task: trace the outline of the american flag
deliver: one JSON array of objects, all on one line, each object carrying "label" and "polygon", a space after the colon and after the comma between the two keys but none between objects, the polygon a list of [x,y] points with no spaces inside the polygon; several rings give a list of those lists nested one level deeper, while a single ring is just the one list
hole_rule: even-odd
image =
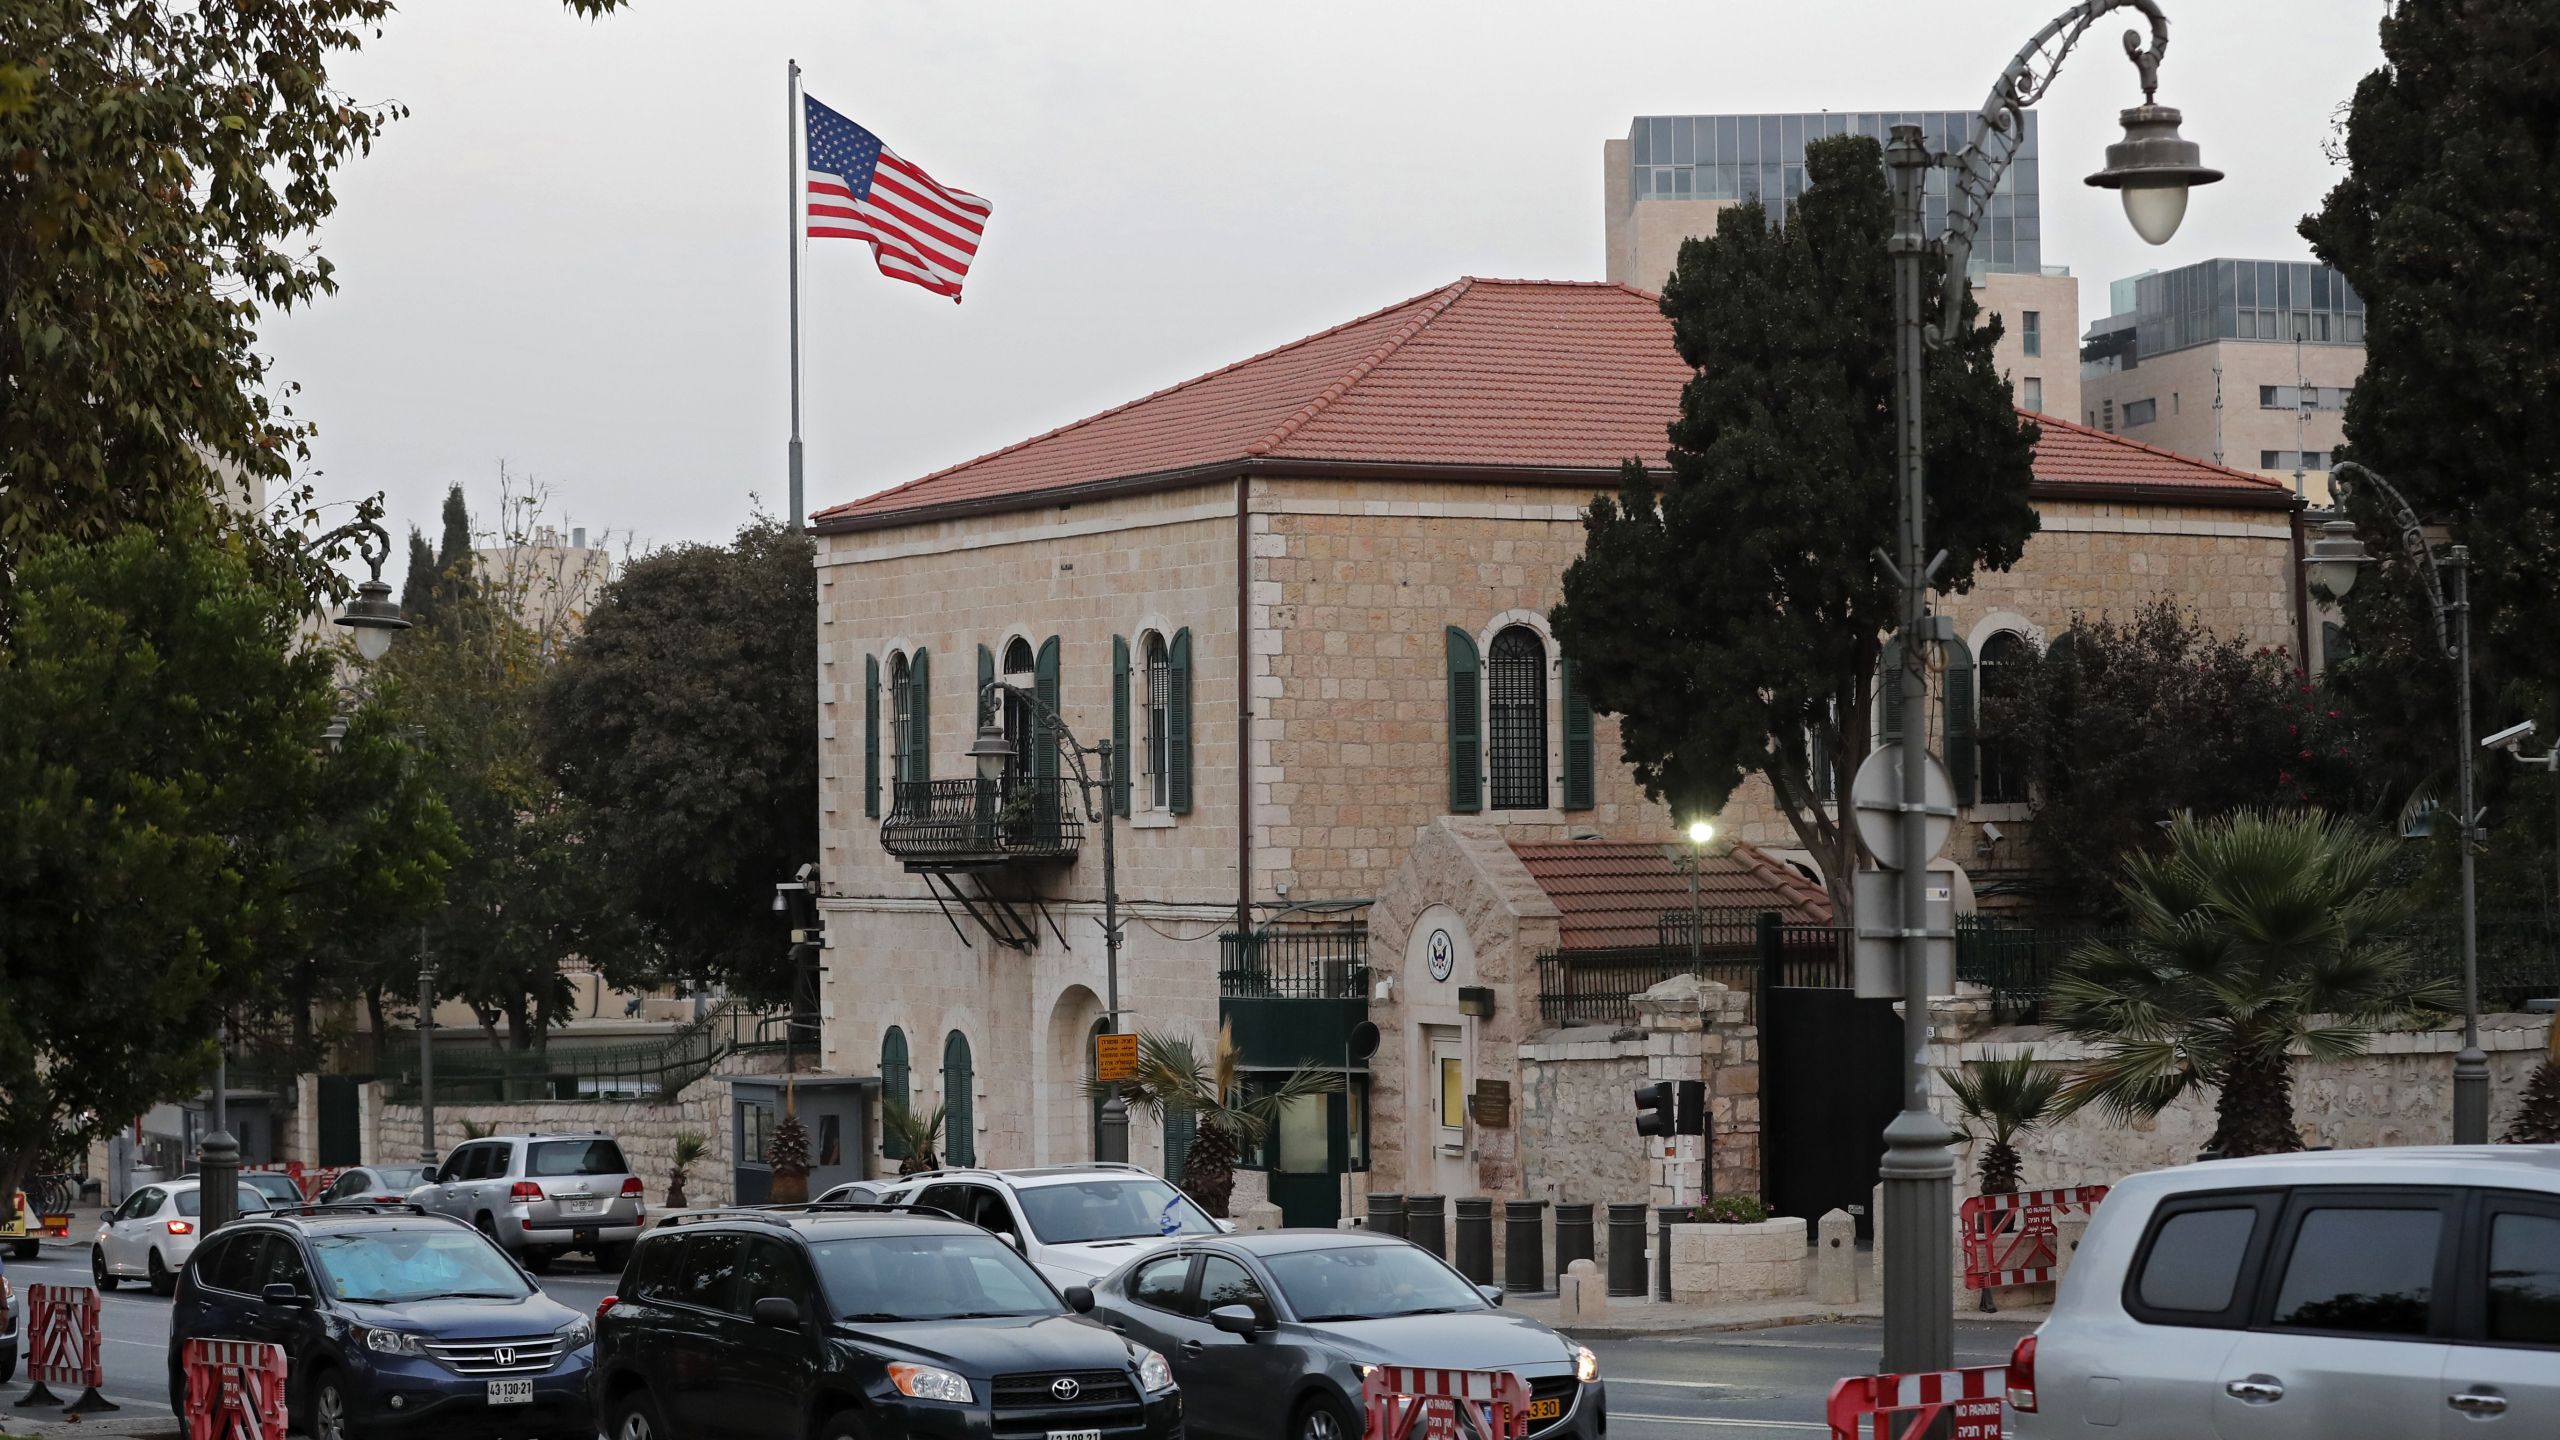
[{"label": "american flag", "polygon": [[920,168],[887,149],[878,137],[820,102],[803,95],[807,158],[806,191],[807,237],[868,240],[880,273],[958,300],[992,206],[986,200],[940,185]]}]

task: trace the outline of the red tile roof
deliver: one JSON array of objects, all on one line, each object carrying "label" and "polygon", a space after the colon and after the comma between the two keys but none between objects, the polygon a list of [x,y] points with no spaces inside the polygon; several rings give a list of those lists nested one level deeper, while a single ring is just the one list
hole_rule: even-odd
[{"label": "red tile roof", "polygon": [[[998,451],[816,514],[821,528],[871,528],[923,510],[1015,508],[1085,486],[1167,479],[1262,462],[1417,465],[1601,484],[1629,457],[1659,459],[1689,368],[1679,359],[1656,297],[1615,283],[1466,279]],[[2198,491],[2218,499],[2290,504],[2290,488],[2044,416],[2047,438],[2038,455],[2038,477],[2073,489]]]},{"label": "red tile roof", "polygon": [[[1659,944],[1661,919],[1666,914],[1687,915],[1691,902],[1688,877],[1672,867],[1667,842],[1586,841],[1535,843],[1514,841],[1511,849],[1562,913],[1559,946],[1569,951]],[[1762,911],[1778,911],[1791,923],[1830,924],[1833,910],[1820,885],[1749,843],[1735,843],[1727,856],[1710,856],[1700,869],[1698,902],[1711,927],[1723,921],[1746,926]]]}]

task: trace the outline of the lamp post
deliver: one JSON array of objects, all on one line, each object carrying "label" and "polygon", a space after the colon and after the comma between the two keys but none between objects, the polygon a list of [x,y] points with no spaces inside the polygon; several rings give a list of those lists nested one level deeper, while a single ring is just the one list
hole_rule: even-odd
[{"label": "lamp post", "polygon": [[1672,863],[1675,869],[1686,874],[1689,882],[1690,902],[1690,951],[1693,967],[1702,967],[1702,914],[1700,904],[1700,872],[1706,848],[1714,839],[1715,827],[1709,820],[1695,820],[1686,827],[1687,849],[1673,852]]},{"label": "lamp post", "polygon": [[[1115,830],[1111,788],[1117,771],[1113,742],[1107,736],[1089,748],[1080,743],[1062,717],[1030,690],[999,679],[984,683],[979,696],[980,726],[968,754],[975,760],[980,781],[992,788],[1016,753],[1002,723],[1001,702],[1007,696],[1021,701],[1037,722],[1053,727],[1055,746],[1073,768],[1086,820],[1102,825],[1106,962],[1105,1033],[1118,1033],[1120,927],[1117,916]],[[1128,1106],[1115,1080],[1100,1112],[1097,1161],[1128,1161]],[[1100,779],[1085,764],[1089,754],[1099,762]]]},{"label": "lamp post", "polygon": [[[2453,1129],[2456,1144],[2487,1143],[2488,1074],[2485,1054],[2478,1042],[2478,1001],[2475,858],[2478,834],[2474,796],[2467,546],[2451,545],[2441,563],[2412,507],[2386,479],[2357,461],[2341,461],[2333,468],[2331,482],[2336,518],[2328,521],[2304,561],[2311,581],[2335,597],[2351,591],[2361,567],[2371,560],[2343,510],[2354,489],[2369,483],[2375,488],[2399,529],[2402,548],[2425,583],[2437,645],[2456,665],[2457,842],[2461,851],[2464,1041],[2454,1066]],[[2450,599],[2441,572],[2451,571]]]},{"label": "lamp post", "polygon": [[[2135,231],[2153,245],[2170,239],[2183,216],[2188,188],[2222,178],[2199,163],[2198,147],[2178,136],[2179,111],[2156,103],[2157,69],[2167,45],[2167,21],[2156,0],[2083,0],[2047,24],[2010,60],[1976,117],[1961,151],[1932,154],[1918,125],[1894,125],[1885,149],[1896,219],[1889,247],[1894,259],[1898,522],[1896,555],[1879,555],[1901,590],[1901,759],[1899,921],[1904,1007],[1904,1108],[1884,1131],[1882,1242],[1885,1252],[1883,1370],[1894,1374],[1945,1370],[1953,1366],[1952,1271],[1953,1134],[1930,1107],[1927,867],[1926,645],[1944,637],[1931,625],[1926,590],[1939,562],[1924,559],[1923,358],[1962,324],[1971,244],[1997,186],[2024,141],[2024,112],[2047,92],[2062,62],[2098,17],[2123,7],[2141,12],[2150,22],[2151,44],[2145,51],[2138,32],[2126,31],[2123,47],[2138,72],[2145,100],[2120,114],[2125,138],[2107,149],[2107,167],[2086,183],[2119,191]],[[1933,238],[1926,227],[1926,172],[1941,168],[1950,175],[1945,230]],[[1941,312],[1934,322],[1924,314],[1923,258],[1934,246],[1946,263]]]},{"label": "lamp post", "polygon": [[419,989],[418,1012],[419,1048],[419,1088],[422,1162],[430,1168],[438,1164],[439,1156],[436,1141],[433,1059],[434,1014],[438,998],[434,956],[427,944],[427,927],[422,923],[419,930]]}]

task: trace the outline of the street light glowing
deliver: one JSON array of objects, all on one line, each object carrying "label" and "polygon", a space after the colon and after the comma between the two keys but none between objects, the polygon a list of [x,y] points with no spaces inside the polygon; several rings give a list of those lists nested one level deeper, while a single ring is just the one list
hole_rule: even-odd
[{"label": "street light glowing", "polygon": [[1687,828],[1687,837],[1693,845],[1704,846],[1712,840],[1715,832],[1714,827],[1710,822],[1704,820],[1692,821]]}]

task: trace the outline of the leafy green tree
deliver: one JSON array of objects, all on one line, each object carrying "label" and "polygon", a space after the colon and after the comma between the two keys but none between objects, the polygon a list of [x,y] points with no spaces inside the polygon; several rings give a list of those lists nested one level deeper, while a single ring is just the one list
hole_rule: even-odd
[{"label": "leafy green tree", "polygon": [[[2379,25],[2384,64],[2358,83],[2342,129],[2347,173],[2300,229],[2318,255],[2346,275],[2365,305],[2365,362],[2344,416],[2347,454],[2391,479],[2421,516],[2470,548],[2477,712],[2486,728],[2529,716],[2560,728],[2560,692],[2549,659],[2550,636],[2560,629],[2560,490],[2549,478],[2560,443],[2560,227],[2559,66],[2535,62],[2560,47],[2560,12],[2544,0],[2412,0],[2389,8]],[[2434,643],[2422,589],[2378,496],[2362,494],[2349,507],[2374,564],[2343,600],[2356,657],[2332,675],[2374,744],[2375,760],[2402,795],[2421,787],[2450,802],[2453,747],[2473,739],[2452,735],[2451,669]],[[2549,831],[2547,795],[2506,764],[2479,767],[2480,798],[2496,818],[2522,810],[2534,836]],[[2503,831],[2491,854],[2515,847]]]},{"label": "leafy green tree", "polygon": [[2084,945],[2052,982],[2046,1008],[2056,1029],[2088,1043],[2095,1052],[2065,1089],[2071,1107],[2095,1103],[2120,1117],[2153,1116],[2197,1086],[2215,1089],[2218,1122],[2211,1146],[2233,1156],[2299,1150],[2290,1089],[2293,1052],[2329,1062],[2361,1054],[2376,1029],[2439,1018],[2452,992],[2446,980],[2423,978],[2410,948],[2386,935],[2407,914],[2409,898],[2385,879],[2395,843],[2338,816],[2297,811],[2242,811],[2212,819],[2178,816],[2165,854],[2137,853],[2126,863],[2122,894],[2134,928],[2126,941]]},{"label": "leafy green tree", "polygon": [[95,543],[43,540],[20,552],[16,623],[0,665],[0,863],[0,1194],[36,1159],[72,1151],[153,1104],[200,1088],[212,1062],[217,1015],[257,1012],[285,995],[296,959],[344,929],[409,915],[433,900],[453,842],[440,810],[370,742],[332,755],[320,743],[336,706],[330,654],[294,644],[304,599],[292,583],[260,579],[246,555],[202,516],[167,532],[131,527]]},{"label": "leafy green tree", "polygon": [[773,885],[816,856],[818,811],[816,756],[815,576],[809,540],[772,519],[759,519],[727,546],[685,545],[636,559],[610,584],[545,689],[542,726],[549,768],[558,785],[596,815],[617,906],[636,918],[672,975],[724,982],[742,993],[779,1001],[790,994],[786,944],[770,909]]},{"label": "leafy green tree", "polygon": [[2355,812],[2367,807],[2359,748],[2331,698],[2301,675],[2289,653],[2214,635],[2193,612],[2163,596],[2124,619],[2078,615],[2047,649],[2023,654],[1983,698],[1983,742],[2028,779],[2034,806],[2033,843],[2046,890],[2064,906],[2105,910],[2127,857],[2163,849],[2162,822],[2181,812],[2208,818],[2246,807],[2313,806]]},{"label": "leafy green tree", "polygon": [[[1681,357],[1696,369],[1671,422],[1667,472],[1628,461],[1618,496],[1596,498],[1586,521],[1586,551],[1567,571],[1553,625],[1596,709],[1619,716],[1623,755],[1649,793],[1684,813],[1717,808],[1749,775],[1762,774],[1803,845],[1824,858],[1836,909],[1850,914],[1849,877],[1861,858],[1855,831],[1825,807],[1819,771],[1845,782],[1867,751],[1882,635],[1899,624],[1899,593],[1872,556],[1892,544],[1895,513],[1890,203],[1874,140],[1842,136],[1807,145],[1808,188],[1781,225],[1755,202],[1724,212],[1713,239],[1687,241],[1661,301]],[[1999,322],[1977,327],[1967,321],[1925,361],[1929,544],[1949,552],[1936,583],[1943,592],[1968,590],[1978,570],[2014,564],[2038,522],[2027,498],[2036,428],[2021,421],[1992,358]],[[1932,257],[1922,283],[1935,294],[1941,267]]]},{"label": "leafy green tree", "polygon": [[2057,1067],[2039,1063],[2031,1050],[2019,1055],[1940,1071],[1968,1124],[1968,1138],[1984,1146],[1976,1164],[1982,1194],[2016,1194],[2023,1165],[2016,1143],[2027,1134],[2044,1127],[2062,1115],[2061,1093],[2066,1077]]},{"label": "leafy green tree", "polygon": [[[1230,1215],[1235,1170],[1246,1146],[1260,1140],[1293,1102],[1338,1091],[1342,1080],[1331,1072],[1300,1068],[1276,1086],[1249,1089],[1244,1080],[1241,1052],[1234,1041],[1231,1024],[1225,1024],[1205,1060],[1189,1037],[1157,1031],[1141,1032],[1135,1077],[1118,1083],[1118,1090],[1132,1110],[1158,1117],[1181,1112],[1193,1116],[1196,1126],[1179,1187],[1214,1218]],[[1088,1079],[1088,1093],[1108,1093],[1112,1086]]]}]

